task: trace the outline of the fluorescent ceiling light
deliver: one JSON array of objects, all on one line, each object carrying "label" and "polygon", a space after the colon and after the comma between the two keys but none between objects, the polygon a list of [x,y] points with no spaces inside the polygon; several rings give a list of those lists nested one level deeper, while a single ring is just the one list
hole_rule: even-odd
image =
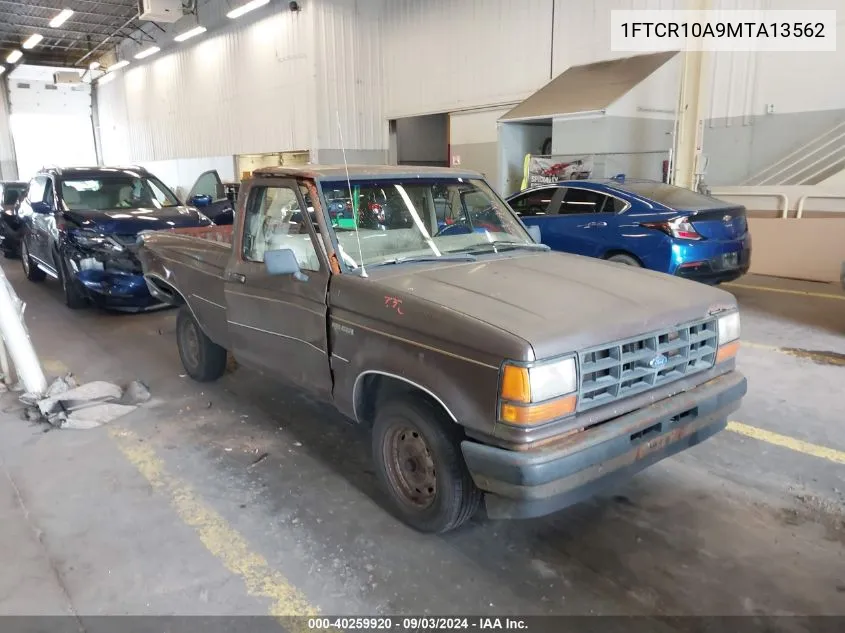
[{"label": "fluorescent ceiling light", "polygon": [[197,26],[174,37],[174,41],[181,42],[206,32],[206,27],[201,26]]},{"label": "fluorescent ceiling light", "polygon": [[269,0],[251,0],[251,1],[227,13],[227,17],[232,19],[237,18],[251,11],[269,3]]},{"label": "fluorescent ceiling light", "polygon": [[16,63],[23,55],[22,51],[15,49],[7,56],[6,61],[11,64]]},{"label": "fluorescent ceiling light", "polygon": [[135,55],[135,59],[142,59],[146,58],[155,54],[161,50],[158,46],[152,46]]},{"label": "fluorescent ceiling light", "polygon": [[49,22],[49,26],[53,28],[58,28],[72,16],[74,12],[70,9],[64,9],[59,13]]},{"label": "fluorescent ceiling light", "polygon": [[42,35],[37,33],[30,36],[22,45],[24,49],[32,49],[37,45],[44,39]]},{"label": "fluorescent ceiling light", "polygon": [[92,70],[96,70],[100,68],[101,64],[97,61],[94,61],[89,64],[89,69]]},{"label": "fluorescent ceiling light", "polygon": [[130,61],[124,60],[122,60],[112,65],[107,68],[107,72],[111,73],[112,72],[120,69],[128,65]]}]

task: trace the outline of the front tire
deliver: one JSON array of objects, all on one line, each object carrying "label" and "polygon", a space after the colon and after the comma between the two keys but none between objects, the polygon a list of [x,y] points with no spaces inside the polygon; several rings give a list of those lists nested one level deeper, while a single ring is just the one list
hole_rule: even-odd
[{"label": "front tire", "polygon": [[177,343],[181,360],[186,371],[191,378],[199,382],[208,382],[216,380],[224,374],[227,362],[227,350],[213,342],[202,330],[187,306],[182,305],[177,318]]},{"label": "front tire", "polygon": [[56,267],[59,274],[59,280],[61,284],[64,297],[65,304],[69,309],[78,310],[87,306],[88,301],[82,289],[80,282],[74,278],[69,265],[65,257],[56,252],[55,256],[57,265]]},{"label": "front tire", "polygon": [[21,260],[23,272],[28,280],[32,282],[40,282],[44,280],[46,276],[46,273],[38,267],[36,263],[31,258],[25,237],[21,239]]},{"label": "front tire", "polygon": [[457,425],[430,401],[416,395],[407,395],[389,401],[377,411],[372,434],[372,449],[378,477],[388,493],[395,513],[405,522],[421,532],[442,533],[455,529],[471,518],[479,508],[482,496],[469,474],[460,450],[460,436]]}]

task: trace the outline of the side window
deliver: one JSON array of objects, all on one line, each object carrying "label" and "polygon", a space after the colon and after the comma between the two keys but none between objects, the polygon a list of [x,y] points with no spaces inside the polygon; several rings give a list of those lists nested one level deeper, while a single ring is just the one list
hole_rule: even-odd
[{"label": "side window", "polygon": [[597,192],[591,190],[569,187],[561,205],[559,213],[563,215],[578,214],[585,214],[601,212],[609,197]]},{"label": "side window", "polygon": [[510,203],[510,205],[518,215],[528,217],[538,215],[545,215],[548,211],[549,205],[557,189],[556,187],[548,187],[527,192],[516,197]]},{"label": "side window", "polygon": [[626,202],[620,199],[612,197],[608,197],[608,201],[603,208],[603,212],[608,213],[620,213],[626,208],[627,204]]},{"label": "side window", "polygon": [[45,188],[48,181],[47,177],[40,176],[32,179],[28,192],[28,197],[30,202],[41,202],[44,198]]},{"label": "side window", "polygon": [[209,196],[214,200],[220,200],[226,196],[221,183],[218,178],[216,172],[211,171],[205,173],[200,176],[194,186],[193,195],[205,195]]},{"label": "side window", "polygon": [[42,201],[48,204],[52,208],[54,208],[55,204],[53,186],[53,180],[47,177],[44,190],[42,197]]},{"label": "side window", "polygon": [[263,186],[253,188],[250,192],[247,204],[244,230],[243,253],[245,259],[255,262],[263,262],[265,251],[287,248],[293,250],[300,267],[304,270],[320,271],[320,261],[309,233],[294,189],[287,187],[275,187]]}]

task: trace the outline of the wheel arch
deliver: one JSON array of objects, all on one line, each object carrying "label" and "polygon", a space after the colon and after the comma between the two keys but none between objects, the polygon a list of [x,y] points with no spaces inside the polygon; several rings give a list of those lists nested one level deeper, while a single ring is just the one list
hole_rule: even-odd
[{"label": "wheel arch", "polygon": [[433,391],[427,387],[405,377],[381,370],[364,370],[356,377],[353,387],[353,415],[357,422],[371,426],[374,420],[376,404],[387,396],[404,393],[417,393],[428,399],[442,410],[453,422],[458,423],[457,418],[445,402]]}]

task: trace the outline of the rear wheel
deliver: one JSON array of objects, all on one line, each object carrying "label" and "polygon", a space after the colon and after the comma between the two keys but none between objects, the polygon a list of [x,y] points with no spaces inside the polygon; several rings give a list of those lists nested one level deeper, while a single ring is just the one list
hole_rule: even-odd
[{"label": "rear wheel", "polygon": [[423,532],[442,533],[456,528],[472,517],[478,509],[482,498],[467,469],[460,450],[458,427],[432,403],[418,396],[406,395],[389,401],[378,410],[372,432],[373,454],[378,476],[389,495],[396,514],[409,525]]},{"label": "rear wheel", "polygon": [[641,263],[633,257],[629,255],[623,254],[616,254],[607,258],[607,262],[608,261],[614,262],[630,266],[641,267]]},{"label": "rear wheel", "polygon": [[44,280],[46,276],[46,273],[38,267],[36,263],[31,258],[26,240],[26,238],[22,238],[20,247],[21,251],[21,258],[22,268],[27,279],[32,282],[40,282]]},{"label": "rear wheel", "polygon": [[191,378],[200,382],[209,382],[220,378],[225,372],[227,361],[227,350],[213,342],[202,330],[187,306],[182,306],[177,317],[177,343],[181,360],[186,371]]}]

